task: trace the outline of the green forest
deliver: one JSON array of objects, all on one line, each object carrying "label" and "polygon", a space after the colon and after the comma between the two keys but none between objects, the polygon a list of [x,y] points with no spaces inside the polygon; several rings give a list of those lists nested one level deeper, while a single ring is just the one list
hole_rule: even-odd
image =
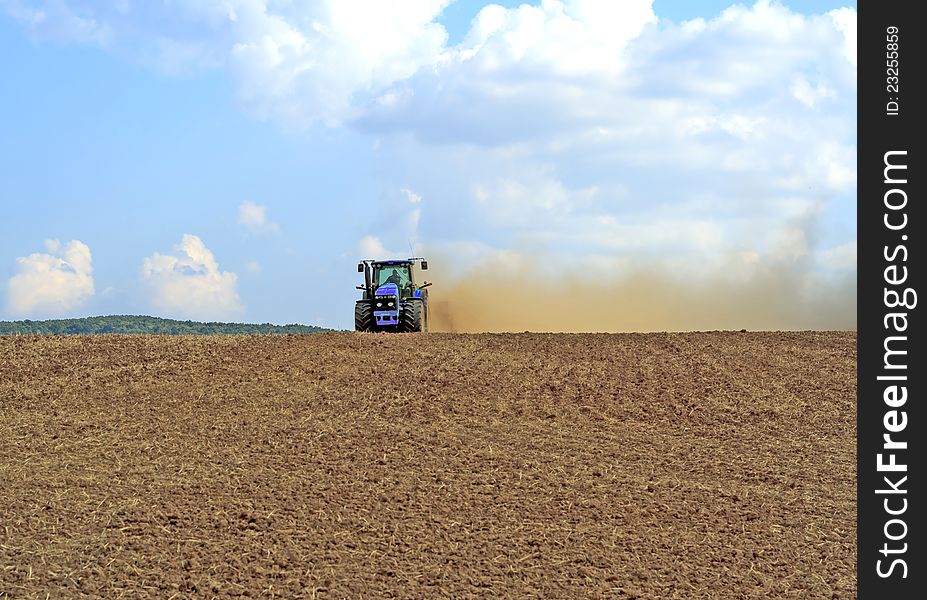
[{"label": "green forest", "polygon": [[315,326],[295,324],[282,325],[210,322],[182,321],[146,316],[125,315],[114,315],[71,319],[0,321],[0,335],[85,335],[110,334],[206,335],[241,334],[302,334],[323,332],[332,330]]}]

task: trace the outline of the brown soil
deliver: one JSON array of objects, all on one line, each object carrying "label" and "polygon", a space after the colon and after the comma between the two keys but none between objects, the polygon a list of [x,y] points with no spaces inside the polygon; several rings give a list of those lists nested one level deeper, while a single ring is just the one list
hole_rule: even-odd
[{"label": "brown soil", "polygon": [[682,334],[319,335],[276,337],[144,337],[0,338],[0,597],[206,598],[210,597],[593,598],[855,598],[855,333],[684,333]]}]

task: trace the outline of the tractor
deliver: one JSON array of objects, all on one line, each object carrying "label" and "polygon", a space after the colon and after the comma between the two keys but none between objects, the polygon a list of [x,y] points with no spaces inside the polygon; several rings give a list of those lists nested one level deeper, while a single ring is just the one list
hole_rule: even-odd
[{"label": "tractor", "polygon": [[358,273],[364,273],[364,285],[356,288],[363,291],[363,296],[355,304],[355,331],[424,332],[428,330],[429,314],[427,287],[432,283],[424,282],[421,286],[414,282],[413,265],[419,261],[421,269],[426,271],[428,267],[426,259],[416,257],[407,259],[391,260],[364,260],[358,264]]}]

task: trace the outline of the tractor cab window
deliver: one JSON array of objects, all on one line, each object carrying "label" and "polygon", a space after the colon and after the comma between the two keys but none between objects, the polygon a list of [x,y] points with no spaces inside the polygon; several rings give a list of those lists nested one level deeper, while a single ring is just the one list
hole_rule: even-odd
[{"label": "tractor cab window", "polygon": [[377,285],[381,286],[388,283],[394,283],[401,288],[410,284],[411,280],[408,269],[408,265],[399,264],[395,265],[384,265],[379,268]]}]

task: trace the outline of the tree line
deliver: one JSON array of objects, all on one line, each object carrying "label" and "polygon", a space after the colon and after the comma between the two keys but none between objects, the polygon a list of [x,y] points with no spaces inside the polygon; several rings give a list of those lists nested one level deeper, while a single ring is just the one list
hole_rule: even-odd
[{"label": "tree line", "polygon": [[126,315],[115,315],[70,319],[36,320],[0,321],[0,335],[86,335],[111,334],[208,335],[239,334],[303,334],[324,332],[332,330],[316,326],[296,324],[283,325],[211,322],[182,321],[148,316]]}]

